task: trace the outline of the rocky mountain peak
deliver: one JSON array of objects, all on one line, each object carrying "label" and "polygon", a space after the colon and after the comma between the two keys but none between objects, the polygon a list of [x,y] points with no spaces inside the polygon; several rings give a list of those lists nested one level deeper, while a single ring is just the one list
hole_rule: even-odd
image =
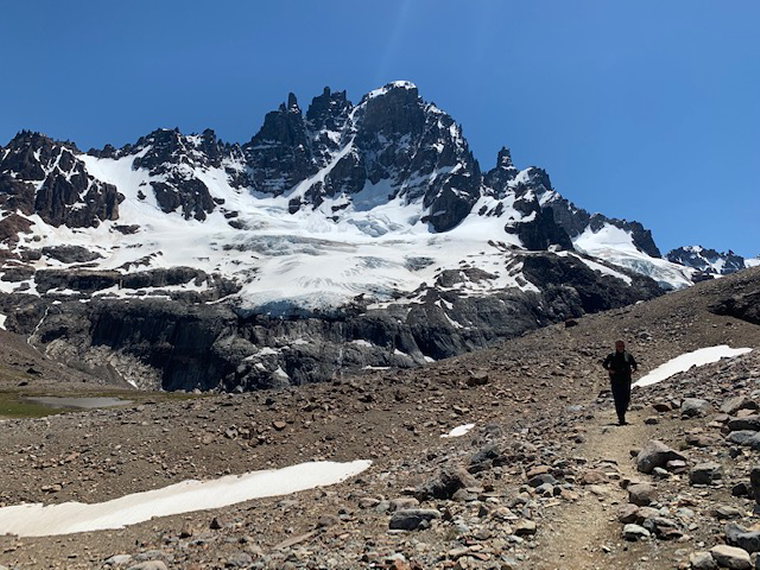
[{"label": "rocky mountain peak", "polygon": [[38,214],[44,221],[55,227],[66,225],[70,227],[96,227],[101,221],[118,217],[118,205],[124,198],[113,186],[97,180],[88,173],[84,163],[78,156],[80,152],[73,143],[56,141],[41,133],[21,130],[0,153],[0,206],[7,211],[17,210],[26,215]]},{"label": "rocky mountain peak", "polygon": [[390,138],[394,138],[408,134],[420,134],[425,123],[425,106],[415,85],[407,82],[394,82],[386,85],[365,95],[359,105],[362,114],[361,125],[358,135],[360,139],[378,135]]},{"label": "rocky mountain peak", "polygon": [[746,268],[746,263],[744,258],[730,250],[726,252],[719,252],[716,250],[697,245],[695,246],[685,246],[674,249],[667,253],[666,257],[669,261],[690,267],[695,269],[706,275],[726,275]]}]

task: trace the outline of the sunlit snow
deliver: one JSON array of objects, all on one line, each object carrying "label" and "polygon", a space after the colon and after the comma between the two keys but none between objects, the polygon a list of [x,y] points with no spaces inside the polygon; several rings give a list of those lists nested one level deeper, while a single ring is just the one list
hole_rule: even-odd
[{"label": "sunlit snow", "polygon": [[749,352],[753,350],[752,348],[741,348],[735,349],[731,348],[727,345],[720,345],[697,350],[683,354],[661,365],[633,383],[634,387],[639,386],[639,387],[651,385],[662,381],[678,373],[686,371],[695,366],[701,366],[718,361],[722,358],[728,358],[738,356]]},{"label": "sunlit snow", "polygon": [[634,244],[631,234],[618,227],[605,223],[601,229],[594,231],[589,228],[572,241],[576,249],[593,257],[601,259],[618,266],[630,269],[637,273],[649,276],[663,286],[678,289],[692,285],[691,276],[695,270],[668,261],[664,259],[652,257],[638,250]]},{"label": "sunlit snow", "polygon": [[458,426],[449,431],[448,433],[441,435],[441,438],[451,438],[460,437],[465,435],[474,428],[476,424],[472,423]]},{"label": "sunlit snow", "polygon": [[20,536],[49,536],[118,528],[148,520],[154,517],[165,516],[201,510],[219,508],[257,498],[285,495],[312,488],[339,483],[366,470],[372,463],[367,460],[359,460],[346,463],[324,462],[303,463],[276,470],[257,471],[238,476],[232,475],[209,481],[189,480],[160,489],[128,495],[106,502],[94,504],[71,502],[55,505],[25,504],[0,508],[0,535],[8,533]]}]

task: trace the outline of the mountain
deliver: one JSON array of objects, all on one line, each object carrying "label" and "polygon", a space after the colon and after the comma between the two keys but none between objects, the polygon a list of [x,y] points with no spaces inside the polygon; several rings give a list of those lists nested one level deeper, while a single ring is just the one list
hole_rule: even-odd
[{"label": "mountain", "polygon": [[670,251],[666,256],[669,261],[698,270],[700,278],[707,278],[717,275],[727,275],[757,264],[751,260],[746,260],[732,251],[724,252],[718,252],[713,249],[708,249],[701,246],[684,246]]},{"label": "mountain", "polygon": [[648,298],[692,283],[693,269],[662,259],[650,232],[640,224],[588,213],[560,195],[540,167],[516,168],[506,147],[499,151],[495,167],[482,172],[459,125],[434,103],[423,101],[413,83],[397,81],[367,94],[356,104],[327,87],[303,112],[294,94],[265,117],[261,129],[243,144],[220,141],[212,130],[186,135],[175,129],[159,129],[120,149],[109,146],[82,153],[73,143],[55,141],[39,133],[21,132],[0,150],[0,309],[7,329],[23,334],[53,357],[78,363],[139,386],[161,386],[167,389],[250,389],[323,380],[357,368],[417,365],[455,355],[551,323]]}]

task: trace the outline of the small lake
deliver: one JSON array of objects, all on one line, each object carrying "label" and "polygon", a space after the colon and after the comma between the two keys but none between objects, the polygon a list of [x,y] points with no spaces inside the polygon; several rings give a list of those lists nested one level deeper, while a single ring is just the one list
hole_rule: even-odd
[{"label": "small lake", "polygon": [[116,397],[54,397],[25,397],[24,401],[38,404],[53,408],[95,409],[131,404],[132,400],[127,400]]}]

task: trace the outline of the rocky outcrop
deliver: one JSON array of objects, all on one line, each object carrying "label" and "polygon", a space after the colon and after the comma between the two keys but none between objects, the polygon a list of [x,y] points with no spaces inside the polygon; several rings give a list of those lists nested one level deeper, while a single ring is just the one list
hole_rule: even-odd
[{"label": "rocky outcrop", "polygon": [[706,275],[727,275],[746,268],[745,259],[730,250],[727,252],[718,252],[713,249],[708,249],[701,246],[685,246],[669,251],[666,257],[669,261],[693,268],[701,272]]},{"label": "rocky outcrop", "polygon": [[83,161],[75,156],[80,153],[72,143],[55,141],[42,134],[22,131],[4,148],[0,149],[0,206],[7,211],[18,211],[26,215],[38,214],[45,222],[57,227],[63,225],[75,228],[96,227],[103,221],[117,219],[119,214],[118,205],[125,198],[115,187],[96,179],[87,172]]}]

